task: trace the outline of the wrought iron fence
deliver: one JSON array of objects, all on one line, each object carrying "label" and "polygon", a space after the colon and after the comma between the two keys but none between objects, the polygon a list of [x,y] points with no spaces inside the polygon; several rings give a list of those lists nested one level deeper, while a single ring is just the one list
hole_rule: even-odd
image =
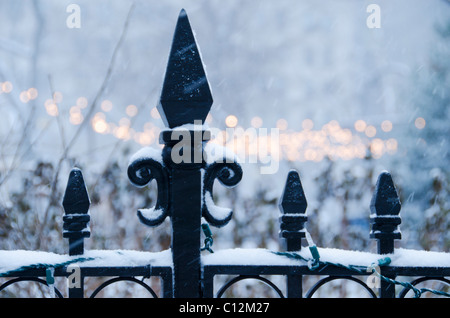
[{"label": "wrought iron fence", "polygon": [[[67,281],[69,298],[95,297],[106,287],[117,282],[126,281],[141,285],[152,297],[179,298],[222,297],[231,286],[240,281],[250,279],[260,281],[271,288],[276,296],[292,298],[313,297],[321,286],[336,280],[348,280],[356,283],[368,296],[386,298],[405,297],[409,290],[417,297],[427,293],[450,297],[448,291],[416,287],[423,281],[434,280],[450,285],[450,255],[446,253],[394,249],[394,241],[402,238],[399,228],[401,204],[391,176],[387,171],[379,175],[370,206],[371,238],[377,240],[378,254],[316,247],[307,230],[307,202],[298,172],[293,170],[288,174],[285,187],[279,202],[280,237],[285,247],[285,251],[272,251],[265,249],[233,249],[213,251],[213,237],[209,226],[224,227],[232,218],[233,210],[215,206],[212,195],[215,179],[228,188],[236,186],[243,176],[242,168],[233,156],[215,154],[207,150],[210,133],[203,125],[213,102],[200,55],[186,12],[182,9],[177,22],[158,109],[167,128],[160,134],[160,141],[165,147],[160,151],[144,148],[132,157],[127,171],[130,182],[138,187],[145,187],[154,179],[157,183],[158,195],[155,207],[137,210],[137,217],[147,226],[158,226],[169,216],[172,228],[171,249],[157,253],[130,251],[84,251],[84,242],[90,235],[89,197],[81,170],[74,168],[70,174],[62,204],[65,213],[63,217],[63,237],[69,240],[69,255],[29,251],[0,251],[0,277],[11,278],[0,286],[0,293],[17,282],[30,281],[48,286],[52,296],[63,297],[63,293],[55,287],[55,277],[64,277]],[[85,295],[84,280],[90,277],[110,277],[89,295]],[[305,276],[320,276],[316,284],[304,293],[303,287]],[[160,291],[156,292],[145,279],[157,276],[161,282]],[[215,276],[234,276],[222,286],[215,286]],[[284,286],[279,286],[269,278],[276,276],[285,277]],[[420,277],[409,282],[407,277]],[[301,246],[306,240],[307,248]],[[402,289],[396,292],[396,286]]]}]

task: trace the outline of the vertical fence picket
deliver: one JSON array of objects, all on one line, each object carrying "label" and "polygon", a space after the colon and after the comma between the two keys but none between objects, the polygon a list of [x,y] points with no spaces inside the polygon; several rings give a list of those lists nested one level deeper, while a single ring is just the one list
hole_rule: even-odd
[{"label": "vertical fence picket", "polygon": [[[301,251],[301,239],[305,237],[305,230],[304,226],[307,220],[306,212],[307,202],[298,172],[292,169],[288,174],[284,190],[280,198],[278,206],[281,213],[279,220],[280,222],[280,238],[284,241],[287,252]],[[302,275],[296,274],[289,274],[287,277],[287,296],[290,298],[302,298]]]},{"label": "vertical fence picket", "polygon": [[[84,238],[90,237],[90,231],[88,226],[90,219],[89,211],[90,201],[82,173],[80,169],[74,168],[70,173],[62,204],[65,212],[63,219],[63,237],[69,239],[69,254],[71,256],[84,254]],[[69,288],[69,297],[74,298],[82,298],[84,290],[84,280],[81,276],[79,287]]]},{"label": "vertical fence picket", "polygon": [[[201,296],[201,266],[200,255],[202,199],[202,174],[201,170],[205,164],[203,153],[204,144],[207,140],[205,131],[184,130],[180,133],[174,133],[169,130],[162,133],[160,139],[164,143],[163,160],[169,170],[170,180],[169,190],[170,210],[172,225],[172,256],[174,267],[174,297],[181,298],[197,298]],[[189,124],[203,123],[213,102],[209,86],[194,36],[186,12],[181,10],[175,30],[158,108],[162,119],[169,128],[173,128]],[[183,146],[182,153],[174,151],[173,147],[180,142]]]}]

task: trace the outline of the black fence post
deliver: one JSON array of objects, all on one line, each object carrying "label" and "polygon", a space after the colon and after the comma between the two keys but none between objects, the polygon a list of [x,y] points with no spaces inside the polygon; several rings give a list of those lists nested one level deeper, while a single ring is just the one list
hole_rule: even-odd
[{"label": "black fence post", "polygon": [[[71,256],[84,254],[84,238],[90,237],[90,231],[88,226],[90,219],[88,212],[90,204],[90,201],[81,170],[74,168],[70,173],[62,204],[65,212],[63,219],[63,237],[69,239],[69,255]],[[84,290],[83,277],[79,277],[79,284],[69,289],[69,298],[83,298]]]},{"label": "black fence post", "polygon": [[201,164],[195,165],[191,165],[175,164],[170,157],[169,153],[173,146],[168,140],[165,140],[165,148],[167,156],[164,157],[165,164],[169,167],[170,175],[170,211],[172,227],[172,240],[171,245],[174,270],[174,298],[196,298],[201,296],[201,263],[200,256],[201,248],[200,244],[201,238],[202,179]]},{"label": "black fence post", "polygon": [[[306,212],[307,204],[306,198],[303,189],[298,172],[292,169],[288,174],[284,190],[279,202],[279,210],[281,211],[280,222],[280,236],[284,241],[287,251],[301,251],[301,239],[305,237],[305,230],[304,226],[307,220]],[[287,296],[290,298],[302,298],[302,275],[296,274],[287,274]]]},{"label": "black fence post", "polygon": [[[384,172],[379,175],[374,193],[370,205],[370,209],[371,213],[370,218],[370,223],[372,224],[372,228],[370,232],[370,238],[377,239],[377,244],[378,254],[390,254],[394,253],[394,239],[401,239],[401,233],[398,227],[401,222],[401,217],[399,216],[401,205],[396,188],[395,187],[391,176],[389,172]],[[395,298],[395,285],[382,280],[381,279],[380,297],[385,298]],[[395,277],[384,275],[390,278],[394,279]],[[383,269],[381,268],[381,274],[383,275]]]},{"label": "black fence post", "polygon": [[[203,182],[201,169],[206,166],[203,150],[204,143],[209,140],[209,131],[203,130],[203,125],[213,102],[212,96],[194,36],[186,12],[182,10],[177,21],[158,108],[164,122],[170,129],[162,132],[160,136],[160,142],[165,144],[162,155],[164,163],[169,170],[170,179],[169,190],[169,201],[172,226],[172,253],[174,268],[174,298],[194,298],[201,297],[201,261],[200,257],[201,249],[201,223],[203,200],[202,186]],[[195,125],[182,127],[184,125]]]}]

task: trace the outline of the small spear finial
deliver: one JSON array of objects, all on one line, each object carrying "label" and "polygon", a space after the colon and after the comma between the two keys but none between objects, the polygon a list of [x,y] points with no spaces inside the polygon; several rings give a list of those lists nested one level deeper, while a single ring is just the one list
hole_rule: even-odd
[{"label": "small spear finial", "polygon": [[305,238],[304,226],[307,220],[306,212],[307,204],[306,198],[303,189],[298,172],[294,170],[291,170],[288,175],[283,193],[278,204],[280,210],[282,214],[280,217],[280,236],[286,240],[287,251],[301,250],[301,238]]},{"label": "small spear finial", "polygon": [[85,237],[89,237],[90,235],[88,224],[90,220],[90,216],[88,213],[90,202],[81,170],[75,167],[70,173],[67,185],[62,204],[65,212],[63,219],[63,237],[69,239],[69,255],[81,255],[84,251],[84,246],[83,241]]},{"label": "small spear finial", "polygon": [[398,226],[401,222],[401,218],[399,215],[401,208],[401,203],[390,173],[386,172],[382,172],[378,178],[376,186],[370,205],[371,214],[370,219],[372,226],[370,233],[370,237],[378,240],[378,248],[379,254],[386,254],[393,253],[394,249],[394,239],[401,239],[401,233],[398,228]]}]

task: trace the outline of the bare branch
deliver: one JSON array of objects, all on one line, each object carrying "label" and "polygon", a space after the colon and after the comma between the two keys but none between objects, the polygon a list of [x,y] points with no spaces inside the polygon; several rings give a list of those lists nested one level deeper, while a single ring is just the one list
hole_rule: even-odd
[{"label": "bare branch", "polygon": [[[61,121],[61,116],[58,114],[56,117],[56,119],[63,148],[64,150],[66,147],[66,142],[65,137],[64,126]],[[55,94],[55,90],[54,90],[52,78],[50,74],[49,73],[48,78],[49,84],[52,98],[54,98]]]},{"label": "bare branch", "polygon": [[77,130],[72,138],[69,142],[64,152],[63,157],[66,158],[71,148],[78,138],[83,128],[87,125],[95,110],[98,101],[104,92],[111,77],[112,72],[115,64],[117,55],[127,33],[130,20],[135,4],[133,3],[130,8],[120,37],[116,45],[111,58],[107,71],[106,75],[101,86],[94,99],[90,105],[84,121],[80,124]]},{"label": "bare branch", "polygon": [[[99,99],[105,91],[115,65],[117,55],[124,40],[126,35],[131,17],[135,4],[133,3],[130,8],[121,34],[113,52],[106,74],[101,86],[89,108],[89,110],[84,121],[79,127],[69,142],[64,149],[62,154],[55,169],[55,173],[52,181],[49,201],[45,211],[43,221],[40,225],[40,229],[37,233],[43,234],[51,207],[53,206],[58,198],[56,196],[59,176],[63,162],[67,159],[69,152],[74,144],[89,121],[90,118],[94,112]],[[42,240],[36,240],[37,248],[39,248]]]},{"label": "bare branch", "polygon": [[[31,109],[28,117],[24,125],[22,134],[15,151],[13,157],[13,159],[10,166],[3,176],[3,177],[0,181],[0,186],[9,178],[11,174],[16,168],[19,164],[19,157],[23,157],[20,154],[23,146],[28,137],[32,121],[35,119],[36,108],[36,104],[34,100],[31,103]],[[32,57],[32,61],[31,82],[35,87],[37,72],[37,62],[40,49],[42,31],[43,29],[44,20],[37,1],[33,1],[34,11],[37,23],[35,30],[34,45],[34,49]]]}]

